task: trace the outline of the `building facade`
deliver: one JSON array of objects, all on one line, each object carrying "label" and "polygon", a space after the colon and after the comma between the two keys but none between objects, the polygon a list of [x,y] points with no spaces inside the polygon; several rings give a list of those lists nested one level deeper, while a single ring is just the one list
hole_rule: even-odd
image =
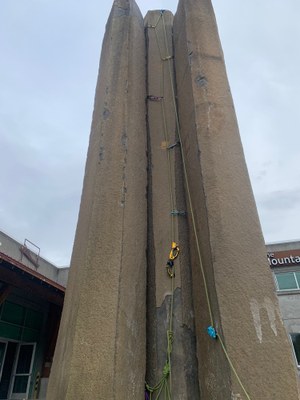
[{"label": "building facade", "polygon": [[46,389],[56,342],[68,272],[68,268],[58,268],[39,255],[39,249],[27,240],[21,244],[0,231],[0,400],[45,399]]},{"label": "building facade", "polygon": [[292,241],[290,242],[286,242],[270,244],[267,245],[267,254],[270,267],[273,271],[277,294],[283,321],[289,337],[294,355],[295,363],[298,373],[299,378],[300,376],[300,241]]},{"label": "building facade", "polygon": [[[0,231],[0,400],[14,400],[35,399],[44,400],[56,342],[69,268],[58,268],[39,255],[39,249],[34,246],[27,240],[22,244]],[[294,356],[295,366],[300,379],[300,241],[287,242],[270,244],[266,246],[269,264],[273,274],[282,317],[290,342]]]}]

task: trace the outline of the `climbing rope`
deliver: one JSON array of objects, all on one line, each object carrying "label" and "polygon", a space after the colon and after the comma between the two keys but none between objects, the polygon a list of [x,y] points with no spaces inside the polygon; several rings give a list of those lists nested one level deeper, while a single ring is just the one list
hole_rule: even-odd
[{"label": "climbing rope", "polygon": [[[237,380],[247,399],[251,400],[250,396],[242,383],[240,378],[231,360],[221,337],[219,333],[217,333],[214,327],[212,310],[211,303],[209,295],[207,282],[203,264],[201,252],[200,247],[200,242],[196,226],[195,215],[191,195],[186,165],[186,160],[185,155],[182,144],[182,139],[177,106],[176,101],[175,91],[173,78],[172,71],[172,67],[170,62],[168,62],[169,70],[170,83],[172,92],[172,97],[176,121],[177,130],[181,151],[182,161],[186,188],[192,223],[193,230],[195,238],[196,245],[198,258],[202,277],[204,286],[208,309],[210,321],[210,325],[208,328],[208,333],[210,337],[219,341],[226,358]],[[167,39],[166,26],[164,16],[162,12],[161,15],[163,25],[165,42],[165,46],[167,49]],[[165,57],[167,61],[172,59],[172,57]]]},{"label": "climbing rope", "polygon": [[[161,61],[167,61],[169,70],[170,82],[172,93],[173,104],[175,115],[176,125],[181,151],[184,175],[190,212],[195,239],[199,263],[202,276],[207,303],[210,321],[210,325],[208,328],[208,333],[212,339],[218,339],[227,360],[242,389],[248,400],[251,400],[250,397],[241,381],[237,372],[231,360],[221,337],[216,331],[214,327],[211,303],[209,295],[207,282],[200,249],[200,242],[196,226],[195,216],[191,196],[189,182],[187,174],[186,161],[182,145],[182,140],[178,114],[172,70],[172,66],[170,62],[174,57],[167,55],[164,58],[163,56],[156,29],[161,19],[163,24],[164,38],[166,51],[168,52],[168,47],[166,27],[163,11],[161,12],[160,17],[154,28],[158,47],[160,55]],[[170,270],[167,271],[170,275]],[[168,262],[171,262],[170,258]]]},{"label": "climbing rope", "polygon": [[[167,343],[166,354],[166,360],[162,371],[162,375],[159,381],[153,386],[146,383],[146,400],[158,400],[163,396],[165,400],[171,400],[172,398],[171,390],[172,384],[172,370],[171,357],[174,338],[173,325],[174,291],[175,267],[175,261],[179,254],[180,250],[176,240],[176,229],[174,220],[174,216],[181,215],[176,213],[176,208],[174,192],[174,180],[170,150],[179,144],[178,139],[174,144],[166,146],[167,169],[170,207],[170,235],[171,247],[166,265],[166,270],[171,282],[169,318],[168,323],[168,328],[166,334]],[[154,29],[156,41],[159,51],[161,62],[161,75],[162,77],[160,87],[161,92],[160,95],[148,95],[147,100],[160,102],[161,106],[161,112],[163,127],[163,139],[166,144],[170,144],[170,136],[167,122],[164,98],[165,89],[164,70],[164,59],[160,42],[156,28],[162,19],[163,12],[162,11],[156,24],[148,27]]]},{"label": "climbing rope", "polygon": [[[174,144],[167,146],[168,175],[171,210],[171,239],[172,243],[168,261],[166,266],[168,275],[171,279],[171,298],[170,303],[169,326],[167,332],[167,340],[166,361],[163,369],[162,376],[158,383],[152,387],[146,383],[146,400],[159,400],[163,393],[166,400],[171,400],[171,360],[172,346],[174,338],[173,327],[174,284],[175,273],[174,262],[179,253],[179,248],[175,240],[175,233],[174,216],[185,215],[184,211],[178,211],[175,207],[172,170],[170,154],[169,150],[178,145],[180,146],[184,177],[193,231],[195,239],[197,254],[205,292],[209,316],[210,324],[207,329],[208,335],[213,339],[219,342],[226,358],[237,380],[247,399],[251,399],[238,374],[238,373],[231,360],[221,337],[214,327],[214,322],[212,309],[204,267],[201,253],[199,236],[197,231],[195,214],[191,197],[190,187],[187,173],[186,160],[182,144],[182,138],[179,120],[172,69],[172,64],[173,56],[169,54],[166,26],[164,15],[164,11],[162,10],[156,24],[148,27],[154,29],[158,49],[161,61],[162,78],[161,89],[161,96],[148,96],[149,100],[160,102],[164,128],[164,137],[165,143],[169,143],[169,137],[165,111],[164,96],[165,93],[164,88],[165,84],[164,79],[164,68],[165,62],[167,62],[170,82],[172,99],[175,117],[176,126],[176,130],[178,137]],[[159,23],[162,23],[166,55],[164,55],[162,49],[157,30]]]}]

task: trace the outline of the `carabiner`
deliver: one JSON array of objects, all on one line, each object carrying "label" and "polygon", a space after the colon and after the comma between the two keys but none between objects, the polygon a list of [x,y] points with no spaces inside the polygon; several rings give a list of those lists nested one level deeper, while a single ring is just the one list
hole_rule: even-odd
[{"label": "carabiner", "polygon": [[177,258],[179,254],[180,250],[179,247],[176,242],[172,242],[172,246],[169,257],[169,260],[173,260]]},{"label": "carabiner", "polygon": [[173,265],[170,263],[173,263],[173,261],[169,260],[166,267],[167,268],[167,272],[170,278],[174,278],[175,276],[175,270],[173,268],[174,263]]}]

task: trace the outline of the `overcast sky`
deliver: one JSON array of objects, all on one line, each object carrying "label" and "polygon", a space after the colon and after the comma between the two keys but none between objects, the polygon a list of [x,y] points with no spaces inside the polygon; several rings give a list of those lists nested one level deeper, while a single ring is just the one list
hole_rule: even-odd
[{"label": "overcast sky", "polygon": [[[1,169],[0,229],[21,242],[26,238],[39,245],[43,256],[58,265],[68,265],[70,257],[77,219],[90,126],[102,39],[106,21],[113,1],[105,0],[2,0],[0,15],[0,133]],[[244,148],[266,242],[300,239],[300,175],[299,160],[300,138],[299,132],[300,124],[299,96],[300,88],[300,23],[300,0],[213,0]],[[177,1],[138,1],[144,15],[148,9],[169,9],[176,12]]]}]

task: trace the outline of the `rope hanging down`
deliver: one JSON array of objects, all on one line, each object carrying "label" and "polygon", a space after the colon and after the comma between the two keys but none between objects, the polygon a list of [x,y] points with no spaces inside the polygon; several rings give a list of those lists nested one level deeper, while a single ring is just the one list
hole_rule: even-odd
[{"label": "rope hanging down", "polygon": [[[200,242],[196,226],[195,215],[192,202],[188,177],[187,172],[185,154],[182,145],[182,140],[178,114],[172,70],[171,60],[173,60],[173,56],[169,55],[163,56],[159,39],[157,32],[157,25],[162,22],[164,37],[164,47],[168,53],[168,45],[166,27],[164,16],[164,11],[163,9],[157,22],[154,26],[148,26],[148,28],[153,28],[155,32],[156,40],[162,64],[162,76],[164,76],[163,64],[166,61],[168,65],[170,82],[172,94],[172,100],[174,109],[176,124],[176,128],[178,136],[178,144],[180,145],[184,177],[191,217],[197,252],[207,303],[210,321],[207,331],[208,335],[213,339],[219,342],[227,360],[237,380],[247,399],[251,400],[250,396],[242,383],[236,370],[231,360],[221,337],[214,327],[214,323],[212,309],[209,295],[207,282],[200,249]],[[173,338],[172,323],[173,315],[173,301],[174,283],[175,271],[173,258],[169,257],[167,264],[167,272],[171,279],[171,299],[170,312],[169,329],[167,332],[167,360],[163,369],[163,373],[161,379],[156,385],[152,387],[146,384],[146,400],[159,400],[163,392],[166,400],[171,400],[171,357]],[[172,173],[169,152],[167,152],[168,156],[169,172],[169,180],[170,196],[172,208],[171,215],[180,215],[175,212],[172,183]],[[167,131],[164,107],[164,92],[161,96],[148,96],[149,100],[161,102],[162,112],[165,129],[165,139],[167,143]],[[176,258],[179,252],[179,247],[176,251],[177,243],[173,242],[174,224],[172,221],[171,233],[172,231],[172,249],[169,256],[177,253]],[[172,145],[167,148],[170,149],[175,146]],[[154,399],[153,395],[156,391],[156,396]],[[173,245],[175,251],[173,254]]]},{"label": "rope hanging down", "polygon": [[[212,309],[208,289],[206,277],[204,270],[201,252],[200,249],[200,243],[196,227],[195,215],[194,212],[187,173],[186,162],[184,151],[182,145],[182,140],[177,107],[176,100],[174,84],[172,74],[171,64],[168,61],[170,82],[172,90],[172,94],[174,109],[176,120],[177,131],[180,144],[183,168],[188,200],[192,222],[193,230],[195,238],[196,244],[199,263],[203,280],[205,291],[208,309],[210,318],[210,325],[207,329],[212,328],[215,333],[215,337],[220,343],[223,351],[231,368],[239,383],[241,388],[246,396],[247,400],[251,400],[250,396],[242,383],[236,370],[231,360],[221,337],[216,331],[214,327]],[[167,47],[167,37],[164,16],[162,12],[162,18],[166,49]]]},{"label": "rope hanging down", "polygon": [[[171,388],[172,384],[172,371],[171,360],[172,348],[174,339],[173,324],[174,292],[175,266],[175,261],[179,254],[180,250],[175,238],[176,238],[176,231],[174,221],[174,216],[181,215],[176,209],[173,179],[173,172],[172,168],[170,150],[180,144],[177,139],[174,144],[165,148],[167,161],[170,210],[170,229],[171,247],[166,265],[166,270],[171,282],[171,286],[170,305],[168,327],[166,334],[167,343],[166,354],[166,360],[163,368],[162,375],[158,383],[153,386],[146,383],[146,393],[145,391],[146,400],[158,400],[163,398],[165,400],[171,400],[172,398]],[[166,116],[164,98],[164,78],[161,80],[161,95],[148,95],[146,100],[160,102],[163,127],[163,134],[165,143],[170,143],[169,131]],[[152,26],[148,26],[148,28],[154,28],[156,40],[158,46],[161,62],[161,66],[162,78],[164,75],[164,61],[172,59],[171,56],[162,57],[160,44],[156,28],[162,19],[163,11],[161,13],[156,25]]]},{"label": "rope hanging down", "polygon": [[146,400],[159,400],[163,394],[164,396],[164,400],[172,400],[171,391],[171,359],[172,347],[174,339],[173,326],[173,321],[174,291],[174,283],[175,274],[169,275],[171,279],[171,296],[170,309],[169,324],[167,332],[167,341],[166,360],[165,364],[163,368],[162,377],[156,385],[152,386],[146,383],[145,386],[146,390],[145,395]]}]

